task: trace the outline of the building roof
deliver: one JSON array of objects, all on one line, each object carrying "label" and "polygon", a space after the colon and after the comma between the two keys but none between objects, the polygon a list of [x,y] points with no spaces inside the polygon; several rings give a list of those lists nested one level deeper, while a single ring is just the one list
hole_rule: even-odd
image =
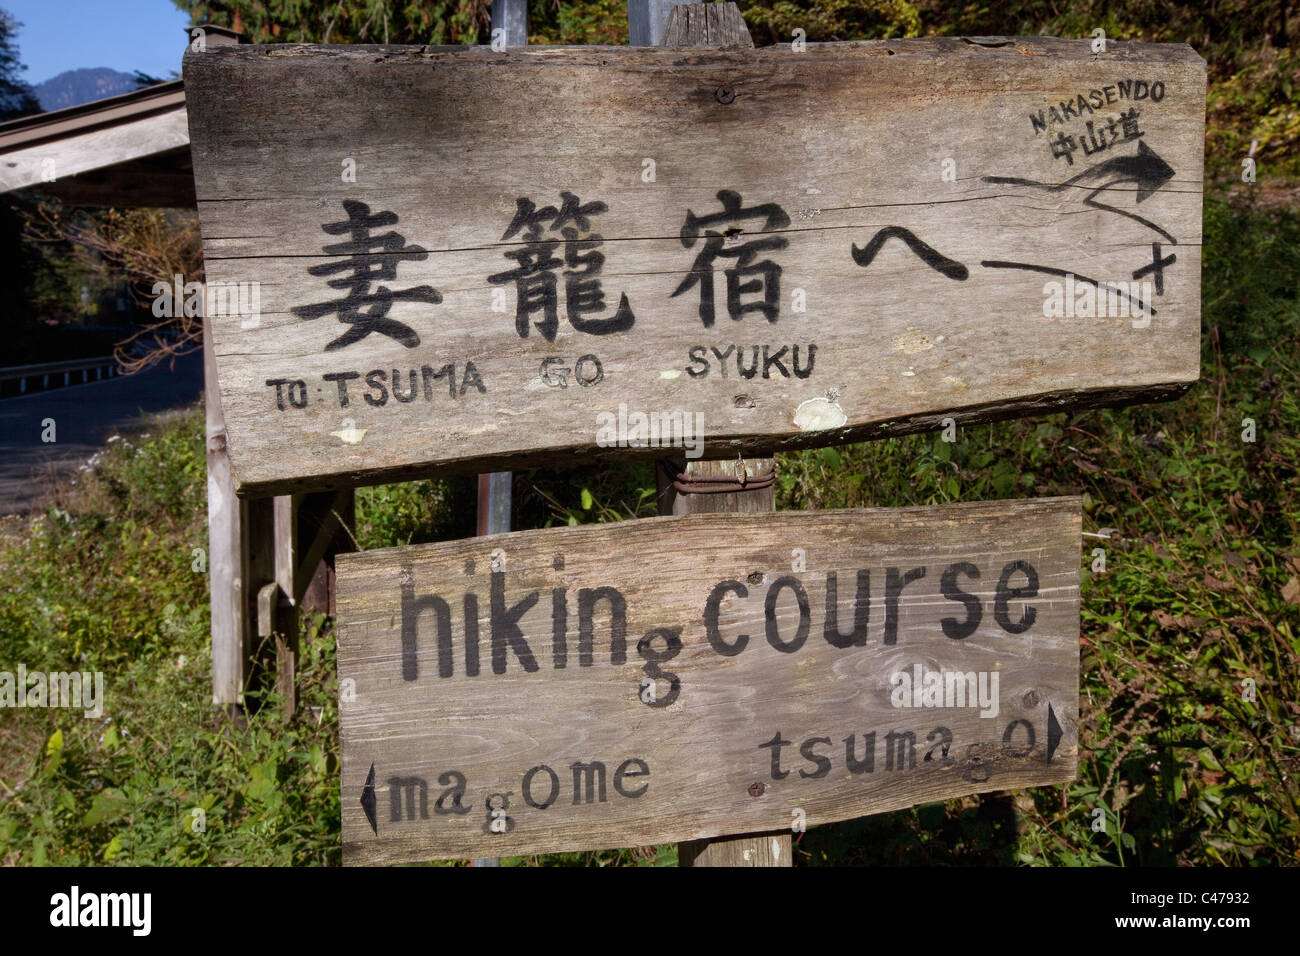
[{"label": "building roof", "polygon": [[0,123],[0,193],[32,188],[79,205],[194,207],[195,200],[183,82],[175,80],[76,106]]}]

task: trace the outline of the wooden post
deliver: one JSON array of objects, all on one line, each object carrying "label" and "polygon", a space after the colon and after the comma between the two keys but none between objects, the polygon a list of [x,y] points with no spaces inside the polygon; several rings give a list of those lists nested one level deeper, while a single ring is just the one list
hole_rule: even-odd
[{"label": "wooden post", "polygon": [[[658,469],[660,514],[743,513],[771,512],[775,510],[775,486],[765,482],[767,476],[774,474],[774,459],[733,459],[729,460],[703,460],[686,463],[684,485],[698,480],[735,478],[742,471],[748,482],[764,483],[766,487],[725,493],[681,492],[670,481],[663,465]],[[694,841],[678,845],[679,867],[740,866],[792,866],[792,840],[789,831]]]},{"label": "wooden post", "polygon": [[280,617],[278,592],[273,603],[269,627],[263,631],[260,611],[267,598],[263,591],[269,587],[277,590],[276,577],[275,498],[264,497],[240,500],[241,569],[238,590],[239,598],[243,606],[243,649],[245,665],[244,688],[268,686],[275,669],[275,623]]},{"label": "wooden post", "polygon": [[[686,463],[683,484],[689,486],[693,481],[713,479],[738,479],[743,474],[747,483],[758,482],[764,487],[733,492],[684,492],[675,487],[662,465],[657,471],[660,514],[747,513],[775,511],[775,488],[768,478],[774,472],[775,462],[771,458],[736,460],[703,460]],[[663,37],[661,45],[695,47],[754,46],[736,4],[680,4],[668,10],[662,30],[656,23],[652,32]],[[679,865],[689,867],[720,866],[792,866],[791,835],[787,832],[687,842],[679,845]],[[660,0],[629,0],[629,22],[631,30],[634,8],[646,9]],[[633,34],[632,45],[638,45],[637,34]],[[668,465],[666,469],[676,472],[676,466]]]},{"label": "wooden post", "polygon": [[[259,634],[272,634],[275,644],[276,672],[277,686],[284,700],[284,715],[287,720],[296,710],[296,662],[298,642],[298,617],[294,599],[294,502],[292,496],[278,496],[273,499],[273,563],[275,580],[273,585],[265,585],[259,592]],[[274,587],[274,601],[263,597],[262,592]]]},{"label": "wooden post", "polygon": [[276,686],[284,699],[283,716],[286,722],[296,710],[296,690],[297,618],[296,611],[278,582],[270,582],[257,590],[257,630],[259,645],[269,641],[274,643]]},{"label": "wooden post", "polygon": [[334,611],[333,567],[336,554],[354,550],[355,492],[351,488],[273,498],[271,532],[273,582],[257,589],[258,642],[273,641],[277,687],[282,694],[286,719],[296,711],[296,667],[303,615],[314,611],[332,615]]},{"label": "wooden post", "polygon": [[301,609],[334,615],[333,567],[335,555],[355,550],[355,491],[351,487],[334,491],[294,495],[292,499],[293,526],[292,531],[293,545],[291,587],[286,590]]},{"label": "wooden post", "polygon": [[[242,713],[246,689],[255,669],[267,666],[269,647],[259,649],[264,641],[273,639],[282,644],[290,628],[280,610],[281,569],[293,561],[285,539],[277,532],[288,520],[288,498],[237,499],[235,495],[226,448],[226,431],[217,382],[209,321],[204,321],[205,423],[209,541],[208,552],[213,704],[234,715]],[[293,667],[289,662],[287,679],[290,699],[292,695]]]},{"label": "wooden post", "polygon": [[205,318],[203,328],[208,520],[208,557],[212,667],[212,702],[233,713],[241,706],[244,677],[244,607],[239,590],[241,571],[241,506],[235,496],[226,449],[226,432],[218,387],[209,321]]},{"label": "wooden post", "polygon": [[241,500],[235,497],[226,447],[226,439],[208,323],[204,324],[205,401],[209,528],[208,559],[212,648],[212,703],[234,713],[243,709],[243,694],[255,671],[269,670],[273,653],[276,683],[284,697],[286,717],[296,710],[296,664],[301,610],[313,609],[333,614],[333,555],[352,549],[352,533],[355,527],[355,498],[353,490]]}]

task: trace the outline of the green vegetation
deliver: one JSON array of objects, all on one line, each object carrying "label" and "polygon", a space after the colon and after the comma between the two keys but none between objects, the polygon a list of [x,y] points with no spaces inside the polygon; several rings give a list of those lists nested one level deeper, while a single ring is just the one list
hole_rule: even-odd
[{"label": "green vegetation", "polygon": [[[1296,532],[1300,508],[1300,306],[1300,221],[1206,198],[1202,380],[1175,403],[1047,416],[966,428],[952,444],[933,434],[783,455],[780,461],[778,508],[825,508],[924,505],[953,501],[1074,494],[1083,495],[1086,531],[1113,528],[1109,539],[1089,539],[1082,556],[1081,715],[1080,779],[1068,786],[967,798],[810,830],[796,845],[806,863],[1146,865],[1300,862],[1300,555]],[[635,492],[577,485],[558,508],[560,520],[608,520],[607,494],[635,502]],[[1106,549],[1106,573],[1092,573],[1094,545]],[[1106,834],[1092,832],[1093,810],[1105,810]],[[1242,700],[1244,679],[1255,680],[1256,702]],[[1255,423],[1255,442],[1242,441],[1246,417]],[[621,516],[644,516],[622,504]]]},{"label": "green vegetation", "polygon": [[[967,429],[953,445],[930,435],[797,456],[783,462],[781,505],[795,507],[922,504],[1028,495],[1082,494],[1086,531],[1117,530],[1084,546],[1084,569],[1091,567],[1093,546],[1105,547],[1106,573],[1082,573],[1080,779],[1067,787],[953,802],[810,832],[802,843],[815,859],[885,862],[1233,864],[1300,861],[1300,701],[1300,549],[1297,545],[1300,441],[1300,317],[1295,296],[1300,276],[1300,226],[1292,216],[1274,219],[1212,201],[1207,203],[1202,380],[1176,403],[1025,420]],[[1095,806],[1107,810],[1106,836],[1090,830]],[[1256,681],[1257,702],[1242,700],[1245,678]],[[1255,443],[1242,441],[1244,418],[1255,422]]]},{"label": "green vegetation", "polygon": [[[1300,442],[1300,219],[1206,201],[1203,379],[1176,403],[1067,414],[964,428],[952,444],[933,434],[784,455],[780,462],[779,508],[894,506],[1024,496],[1083,494],[1086,530],[1117,529],[1084,545],[1080,779],[1067,787],[981,795],[811,830],[796,845],[801,863],[1059,864],[1256,864],[1300,861],[1300,548],[1297,544]],[[0,543],[0,572],[11,585],[0,597],[0,669],[104,670],[108,707],[98,721],[55,709],[0,711],[0,859],[8,863],[337,864],[340,856],[333,634],[317,619],[302,644],[300,710],[287,722],[273,693],[242,727],[210,708],[206,583],[193,549],[206,547],[202,415],[194,412],[104,449],[95,465],[40,518],[10,527]],[[617,520],[654,513],[652,469],[646,464],[624,464],[596,471],[532,471],[516,477],[519,526]],[[473,482],[416,482],[360,490],[357,537],[363,549],[472,534]],[[676,848],[660,847],[509,860],[512,865],[672,865]],[[1106,549],[1106,573],[1091,572],[1093,545]],[[1107,833],[1091,831],[1096,807],[1106,810]],[[1255,680],[1257,701],[1243,701],[1242,680]],[[1243,418],[1254,419],[1256,441],[1242,441]],[[195,808],[204,810],[205,830],[195,833]]]},{"label": "green vegetation", "polygon": [[[1170,3],[1163,0],[1012,0],[990,4],[932,0],[737,0],[757,46],[791,41],[798,29],[809,42],[879,39],[922,36],[1042,35],[1089,39],[1094,29],[1103,29],[1111,40],[1189,43],[1208,61],[1210,78],[1207,168],[1216,175],[1236,175],[1254,140],[1260,177],[1300,176],[1300,106],[1295,95],[1297,61],[1286,19],[1287,4],[1261,4],[1252,0],[1218,0],[1214,3]],[[258,43],[285,42],[479,44],[489,42],[491,0],[322,0],[172,0],[180,9],[190,11],[193,23],[239,28]],[[529,44],[627,44],[626,0],[528,0]]]},{"label": "green vegetation", "polygon": [[206,488],[202,414],[194,411],[144,435],[110,443],[76,486],[62,490],[59,503],[28,527],[10,528],[0,567],[11,583],[0,599],[0,669],[103,671],[106,704],[99,720],[68,710],[7,710],[0,717],[0,860],[7,864],[321,864],[338,862],[337,728],[332,640],[320,634],[318,620],[302,643],[302,710],[286,724],[273,697],[244,729],[215,713],[210,703],[207,578],[200,549],[206,550]]},{"label": "green vegetation", "polygon": [[[891,506],[1027,496],[1082,494],[1086,531],[1112,536],[1087,540],[1082,553],[1080,779],[1066,787],[981,795],[814,829],[798,838],[800,864],[1267,864],[1300,862],[1300,479],[1300,305],[1300,219],[1284,204],[1254,198],[1286,182],[1207,194],[1204,239],[1202,380],[1176,403],[1050,416],[964,428],[952,444],[930,434],[781,456],[779,508]],[[312,621],[302,644],[298,711],[289,719],[273,693],[243,722],[210,708],[207,578],[195,549],[207,549],[202,414],[196,411],[105,447],[76,486],[54,490],[54,505],[32,521],[0,521],[0,670],[103,670],[108,704],[98,720],[63,710],[0,710],[0,861],[9,864],[338,864],[340,856],[334,636],[323,620]],[[1210,62],[1207,170],[1234,182],[1253,140],[1261,179],[1299,173],[1300,109],[1294,87],[1297,64],[1280,6],[1228,0],[1207,7],[1142,0],[1024,0],[988,5],[922,0],[741,0],[757,43],[784,42],[797,27],[812,41],[925,35],[1046,34],[1189,42]],[[198,21],[240,26],[260,40],[363,42],[483,42],[487,0],[301,2],[297,0],[176,1]],[[620,520],[655,513],[651,466],[626,463],[594,470],[517,473],[516,526]],[[358,491],[357,540],[363,549],[469,536],[475,523],[472,481],[418,481]],[[625,4],[612,0],[530,2],[532,43],[620,43],[626,40]],[[511,865],[672,865],[675,847],[648,847],[505,861]],[[68,278],[56,270],[45,275],[48,295],[66,297]],[[1093,546],[1105,548],[1106,572],[1093,573]],[[1105,812],[1106,833],[1091,829],[1096,808]],[[1244,418],[1254,422],[1255,441],[1243,441]],[[1255,701],[1242,699],[1248,677],[1258,690]]]}]

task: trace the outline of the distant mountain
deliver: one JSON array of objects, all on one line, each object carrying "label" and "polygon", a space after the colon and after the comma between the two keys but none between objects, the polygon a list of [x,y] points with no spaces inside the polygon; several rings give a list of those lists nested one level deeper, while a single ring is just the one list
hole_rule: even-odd
[{"label": "distant mountain", "polygon": [[66,71],[33,87],[42,109],[48,111],[70,107],[135,90],[139,85],[134,75],[107,68],[84,68]]}]

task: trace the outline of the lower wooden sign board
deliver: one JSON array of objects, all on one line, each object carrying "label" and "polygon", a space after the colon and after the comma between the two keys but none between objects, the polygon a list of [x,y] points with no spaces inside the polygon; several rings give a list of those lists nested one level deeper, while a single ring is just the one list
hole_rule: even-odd
[{"label": "lower wooden sign board", "polygon": [[1076,776],[1081,508],[1078,497],[911,508],[669,517],[606,525],[541,530],[339,556],[338,597],[344,860],[351,865],[633,846],[811,826],[978,792],[1063,783]]}]

